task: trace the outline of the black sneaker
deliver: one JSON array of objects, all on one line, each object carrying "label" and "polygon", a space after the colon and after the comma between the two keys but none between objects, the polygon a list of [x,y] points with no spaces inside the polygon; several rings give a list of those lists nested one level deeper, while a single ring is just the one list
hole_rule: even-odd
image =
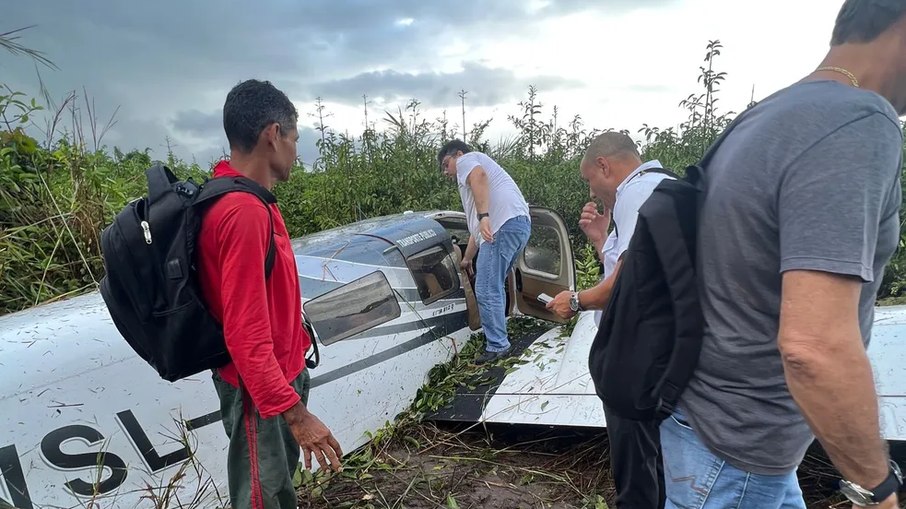
[{"label": "black sneaker", "polygon": [[507,357],[512,351],[512,346],[504,351],[494,352],[486,351],[475,360],[475,364],[479,365],[498,360]]}]

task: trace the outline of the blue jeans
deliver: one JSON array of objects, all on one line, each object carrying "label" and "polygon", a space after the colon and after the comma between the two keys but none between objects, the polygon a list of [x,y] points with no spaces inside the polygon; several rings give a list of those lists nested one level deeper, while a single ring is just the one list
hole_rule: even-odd
[{"label": "blue jeans", "polygon": [[781,475],[761,475],[740,470],[711,453],[688,424],[680,411],[676,411],[673,415],[662,422],[660,428],[667,501],[666,508],[726,509],[805,509],[805,504],[795,471]]},{"label": "blue jeans", "polygon": [[483,241],[478,252],[475,285],[475,291],[482,327],[487,339],[487,352],[501,352],[510,348],[506,327],[505,302],[506,302],[505,287],[506,278],[520,252],[524,250],[531,232],[531,222],[528,216],[518,216],[505,222],[494,235],[492,242]]}]

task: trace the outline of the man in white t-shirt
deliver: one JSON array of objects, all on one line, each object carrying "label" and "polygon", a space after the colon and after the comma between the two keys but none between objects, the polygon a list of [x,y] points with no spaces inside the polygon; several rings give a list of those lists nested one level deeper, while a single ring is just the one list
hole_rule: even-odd
[{"label": "man in white t-shirt", "polygon": [[[588,183],[591,197],[600,199],[604,205],[604,213],[599,213],[595,201],[588,202],[583,209],[579,224],[588,239],[594,246],[604,266],[603,278],[595,287],[579,292],[562,291],[546,306],[560,317],[569,318],[579,311],[595,309],[598,322],[609,300],[613,286],[622,264],[622,257],[628,247],[634,231],[639,209],[650,196],[654,188],[668,175],[654,171],[662,168],[658,160],[642,163],[637,147],[629,136],[616,132],[608,132],[600,135],[592,141],[580,165],[582,179]],[[610,457],[616,491],[616,508],[663,509],[665,502],[665,492],[658,423],[625,419],[610,413],[605,405],[604,410],[610,445]],[[608,234],[611,218],[611,210],[615,228]]]},{"label": "man in white t-shirt", "polygon": [[456,179],[470,234],[469,244],[463,257],[463,267],[471,271],[476,248],[478,252],[475,275],[475,293],[483,330],[487,340],[486,351],[475,361],[480,364],[507,356],[511,348],[507,333],[505,309],[506,298],[505,289],[506,277],[520,252],[524,250],[530,235],[531,225],[528,205],[519,188],[507,172],[498,164],[484,153],[472,151],[467,144],[459,140],[454,140],[445,144],[438,153],[438,161],[445,175]]}]

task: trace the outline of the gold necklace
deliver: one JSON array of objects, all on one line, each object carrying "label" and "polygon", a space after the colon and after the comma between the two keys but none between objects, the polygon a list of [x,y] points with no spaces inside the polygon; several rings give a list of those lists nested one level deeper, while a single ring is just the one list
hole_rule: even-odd
[{"label": "gold necklace", "polygon": [[854,87],[859,88],[859,83],[855,76],[849,71],[841,67],[829,66],[820,67],[815,71],[830,71],[837,72],[843,74],[849,78],[851,82]]}]

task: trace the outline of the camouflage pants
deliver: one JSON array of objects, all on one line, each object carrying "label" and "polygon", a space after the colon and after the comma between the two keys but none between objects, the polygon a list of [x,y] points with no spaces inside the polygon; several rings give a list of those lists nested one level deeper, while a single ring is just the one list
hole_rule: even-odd
[{"label": "camouflage pants", "polygon": [[[253,407],[247,393],[244,399],[241,391],[226,382],[215,372],[212,378],[220,400],[224,428],[229,439],[228,461],[227,466],[230,498],[232,509],[293,509],[297,507],[297,497],[293,484],[293,477],[299,464],[300,449],[283,417],[277,416],[263,420]],[[293,381],[292,385],[303,401],[307,405],[310,385],[310,376],[307,368]]]}]

